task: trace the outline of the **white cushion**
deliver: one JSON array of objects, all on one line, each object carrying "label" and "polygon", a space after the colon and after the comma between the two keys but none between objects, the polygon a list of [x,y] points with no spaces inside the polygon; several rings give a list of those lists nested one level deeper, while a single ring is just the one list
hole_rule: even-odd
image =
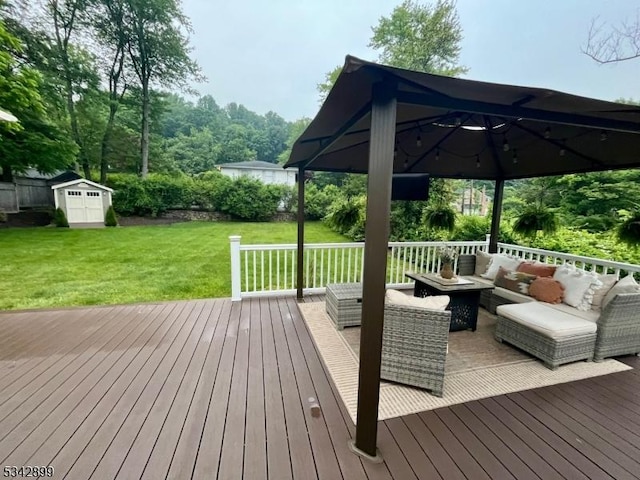
[{"label": "white cushion", "polygon": [[389,288],[386,292],[385,301],[393,304],[402,305],[435,310],[445,310],[449,303],[450,299],[448,295],[432,296],[428,296],[423,298],[411,296]]},{"label": "white cushion", "polygon": [[559,311],[573,315],[579,318],[593,322],[597,321],[599,317],[601,312],[597,310],[590,309],[585,311],[579,310],[564,303],[553,304],[542,302],[544,305],[548,305],[549,307]]},{"label": "white cushion", "polygon": [[489,285],[493,286],[493,281],[483,278],[479,276],[473,275],[475,276],[465,277],[468,278],[468,279],[482,284]]},{"label": "white cushion", "polygon": [[537,301],[532,297],[500,287],[496,287],[493,291],[493,294],[497,295],[510,301],[517,303],[524,303]]},{"label": "white cushion", "polygon": [[505,255],[501,254],[497,254],[492,256],[487,272],[480,276],[494,281],[500,267],[502,267],[506,270],[516,270],[522,261],[520,258]]},{"label": "white cushion", "polygon": [[603,300],[601,309],[605,310],[604,309],[613,298],[617,295],[621,293],[640,293],[640,287],[635,281],[632,275],[628,275],[622,279],[617,282],[606,295]]},{"label": "white cushion", "polygon": [[568,313],[562,312],[552,308],[551,306],[542,302],[532,302],[532,303],[498,306],[497,311],[498,315],[516,322],[542,334],[547,337],[554,339],[561,339],[574,336],[595,333],[597,329],[597,325],[594,322],[582,319]]},{"label": "white cushion", "polygon": [[595,291],[602,286],[602,282],[598,279],[598,275],[593,272],[589,272],[579,269],[568,263],[557,268],[553,278],[563,285],[564,289],[563,302],[580,310],[586,311],[590,309]]},{"label": "white cushion", "polygon": [[599,280],[603,283],[602,287],[596,290],[594,294],[592,303],[591,308],[598,311],[601,309],[603,301],[605,297],[618,280],[617,274],[599,274],[598,276]]}]

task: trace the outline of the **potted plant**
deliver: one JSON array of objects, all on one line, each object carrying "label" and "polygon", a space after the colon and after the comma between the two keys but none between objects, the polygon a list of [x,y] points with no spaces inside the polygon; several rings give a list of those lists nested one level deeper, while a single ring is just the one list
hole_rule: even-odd
[{"label": "potted plant", "polygon": [[626,219],[617,227],[617,234],[618,240],[628,245],[628,246],[637,247],[640,243],[640,210],[636,210],[631,212],[625,212]]},{"label": "potted plant", "polygon": [[440,276],[445,279],[452,279],[454,276],[453,265],[458,255],[458,250],[453,247],[444,246],[439,248],[438,253],[438,257],[440,261],[441,265]]}]

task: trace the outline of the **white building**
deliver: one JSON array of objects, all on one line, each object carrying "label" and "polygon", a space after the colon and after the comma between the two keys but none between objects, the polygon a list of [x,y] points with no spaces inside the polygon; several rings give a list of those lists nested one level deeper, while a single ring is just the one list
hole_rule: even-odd
[{"label": "white building", "polygon": [[259,180],[266,184],[275,184],[293,186],[296,184],[298,170],[294,168],[285,169],[280,165],[262,161],[248,161],[233,163],[221,164],[217,166],[218,170],[224,175],[234,178],[245,176]]}]

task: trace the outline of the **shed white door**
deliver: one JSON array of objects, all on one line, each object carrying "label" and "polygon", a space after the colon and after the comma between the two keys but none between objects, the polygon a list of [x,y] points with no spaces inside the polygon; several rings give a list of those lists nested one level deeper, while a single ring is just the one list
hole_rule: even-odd
[{"label": "shed white door", "polygon": [[104,222],[103,211],[103,205],[101,196],[101,192],[97,191],[75,190],[67,190],[66,195],[67,216],[69,223],[91,223]]}]

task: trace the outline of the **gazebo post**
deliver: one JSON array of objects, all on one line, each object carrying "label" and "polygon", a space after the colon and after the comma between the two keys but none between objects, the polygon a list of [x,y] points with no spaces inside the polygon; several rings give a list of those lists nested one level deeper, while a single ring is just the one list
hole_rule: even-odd
[{"label": "gazebo post", "polygon": [[495,182],[495,188],[492,213],[492,220],[490,234],[489,249],[489,253],[496,253],[499,233],[503,198],[504,184],[504,179],[497,179]]},{"label": "gazebo post", "polygon": [[297,299],[303,299],[304,276],[303,278],[304,262],[304,196],[305,182],[304,180],[305,172],[304,168],[299,168],[298,175],[298,197],[297,220],[298,227],[297,230]]},{"label": "gazebo post", "polygon": [[376,449],[384,308],[391,191],[393,168],[393,153],[395,142],[397,101],[396,96],[396,86],[387,82],[373,84],[372,97],[366,217],[363,280],[362,313],[356,433],[355,442],[351,442],[350,446],[354,452],[374,461],[382,461]]}]

